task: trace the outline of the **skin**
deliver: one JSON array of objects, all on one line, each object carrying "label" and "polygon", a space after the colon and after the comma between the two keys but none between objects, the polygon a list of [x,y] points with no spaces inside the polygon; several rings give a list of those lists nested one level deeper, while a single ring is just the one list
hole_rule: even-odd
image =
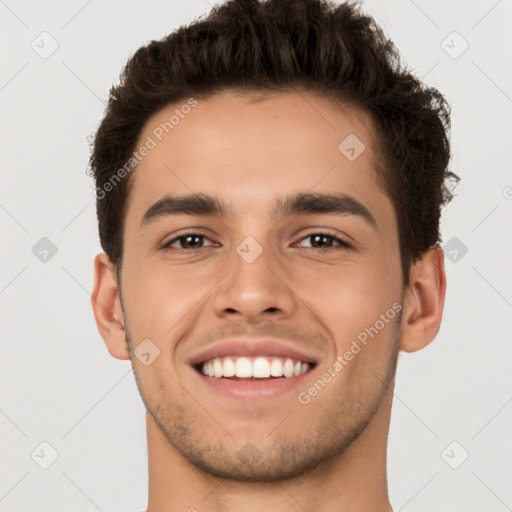
[{"label": "skin", "polygon": [[[372,120],[357,107],[340,106],[304,90],[262,96],[228,89],[206,100],[198,100],[198,105],[142,160],[133,174],[124,230],[124,252],[119,284],[114,267],[105,253],[96,257],[92,303],[98,327],[112,357],[131,360],[139,389],[146,406],[149,471],[149,512],[198,510],[203,511],[390,511],[386,472],[386,449],[398,352],[420,350],[434,339],[440,327],[446,287],[443,249],[435,245],[411,267],[409,287],[402,286],[396,213],[374,170],[378,155],[374,148]],[[281,338],[315,353],[319,361],[298,390],[258,404],[239,402],[214,395],[194,374],[187,359],[219,339],[236,336]],[[333,193],[346,192],[366,206],[377,222],[374,228],[358,215],[311,214],[272,219],[269,212],[278,196],[299,192]],[[143,213],[166,194],[184,195],[199,192],[216,196],[230,206],[229,216],[162,216],[141,229]],[[396,302],[404,308],[306,405],[298,402],[297,393],[306,390],[346,352],[357,335],[376,322]],[[367,147],[355,161],[349,161],[337,147],[350,134],[355,134]],[[147,367],[132,352],[147,337],[160,349],[160,355]],[[263,248],[261,255],[249,265],[235,249],[249,235]],[[144,127],[141,143],[182,104],[172,104],[155,114]],[[350,249],[327,238],[333,246],[327,251],[317,247],[308,235],[326,231],[350,243]],[[168,249],[162,247],[188,229],[206,235],[189,248],[178,240]],[[253,457],[244,456],[250,446]]]}]

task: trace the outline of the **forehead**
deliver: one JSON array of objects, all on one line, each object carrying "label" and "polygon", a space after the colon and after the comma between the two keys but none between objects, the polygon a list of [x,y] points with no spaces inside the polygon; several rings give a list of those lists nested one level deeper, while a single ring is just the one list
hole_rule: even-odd
[{"label": "forehead", "polygon": [[132,183],[127,212],[127,224],[136,217],[141,218],[148,207],[166,194],[179,195],[202,193],[222,197],[230,212],[239,215],[260,209],[267,212],[277,196],[302,192],[329,193],[335,191],[346,193],[377,209],[376,217],[382,216],[382,209],[386,210],[390,221],[394,221],[393,209],[386,194],[382,189],[375,165],[378,159],[371,120],[365,112],[354,107],[339,104],[309,92],[251,93],[228,89],[207,99],[184,100],[165,107],[152,116],[146,124],[138,140],[137,148],[145,144],[152,147],[137,166],[131,177]]}]

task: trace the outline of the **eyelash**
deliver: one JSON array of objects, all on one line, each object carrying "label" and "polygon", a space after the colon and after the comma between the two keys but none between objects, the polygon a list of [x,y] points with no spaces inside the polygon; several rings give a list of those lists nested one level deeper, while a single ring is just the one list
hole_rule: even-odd
[{"label": "eyelash", "polygon": [[[167,243],[161,248],[164,250],[174,250],[191,251],[203,249],[206,247],[200,247],[196,249],[172,248],[171,245],[179,240],[184,239],[190,236],[196,236],[208,239],[209,240],[208,236],[202,233],[198,232],[191,232],[187,233],[184,233],[179,236],[174,238]],[[339,243],[338,248],[343,249],[348,249],[353,248],[346,241],[338,237],[334,234],[327,231],[321,231],[319,232],[313,232],[306,235],[300,239],[300,241],[318,235],[323,236],[332,240]],[[310,247],[305,247],[308,249],[313,249],[317,251],[328,252],[337,248],[335,247],[320,248]]]}]

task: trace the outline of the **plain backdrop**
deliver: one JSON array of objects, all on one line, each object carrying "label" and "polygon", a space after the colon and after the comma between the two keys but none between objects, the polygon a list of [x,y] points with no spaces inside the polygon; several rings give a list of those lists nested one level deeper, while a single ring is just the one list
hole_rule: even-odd
[{"label": "plain backdrop", "polygon": [[[93,183],[86,173],[90,138],[100,122],[109,90],[129,56],[141,46],[208,12],[212,3],[202,1],[1,0],[0,5],[0,56],[1,155],[0,220],[2,232],[0,279],[1,324],[0,397],[1,466],[0,511],[140,511],[147,505],[147,462],[144,412],[129,361],[112,359],[97,331],[90,304],[94,256],[100,249],[96,223]],[[422,351],[400,356],[389,440],[388,475],[390,495],[395,511],[431,511],[500,512],[512,509],[512,240],[512,175],[511,170],[512,102],[512,3],[508,0],[455,1],[451,0],[369,0],[361,3],[396,43],[404,59],[419,77],[445,94],[452,108],[452,170],[462,178],[456,197],[443,213],[442,234],[453,261],[446,259],[448,292],[442,329],[434,342]]]}]

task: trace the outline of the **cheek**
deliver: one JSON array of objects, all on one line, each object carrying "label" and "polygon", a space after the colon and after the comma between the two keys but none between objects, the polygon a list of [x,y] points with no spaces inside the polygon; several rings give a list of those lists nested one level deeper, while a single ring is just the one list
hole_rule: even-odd
[{"label": "cheek", "polygon": [[195,266],[171,266],[164,263],[154,263],[150,265],[135,264],[126,267],[126,271],[123,281],[123,297],[126,313],[131,331],[141,336],[154,337],[159,339],[168,337],[175,325],[183,319],[196,307],[212,288],[218,278],[219,274],[203,268],[199,265]]},{"label": "cheek", "polygon": [[401,306],[400,270],[398,266],[392,271],[385,271],[385,265],[360,265],[356,263],[335,268],[330,267],[324,271],[306,272],[296,276],[293,289],[303,303],[321,319],[334,337],[337,352],[342,353],[350,349],[356,339],[361,347],[367,347],[370,341],[379,340],[379,345],[372,350],[375,354],[383,348],[383,354],[393,342],[395,326],[398,316],[397,311]]},{"label": "cheek", "polygon": [[337,265],[323,265],[319,263],[309,263],[289,274],[289,279],[293,286],[294,291],[300,291],[301,298],[312,304],[321,304],[324,312],[332,317],[344,317],[353,315],[370,318],[383,312],[399,296],[401,288],[400,268],[397,262],[388,263],[381,257],[377,259],[372,259],[345,261]]}]

